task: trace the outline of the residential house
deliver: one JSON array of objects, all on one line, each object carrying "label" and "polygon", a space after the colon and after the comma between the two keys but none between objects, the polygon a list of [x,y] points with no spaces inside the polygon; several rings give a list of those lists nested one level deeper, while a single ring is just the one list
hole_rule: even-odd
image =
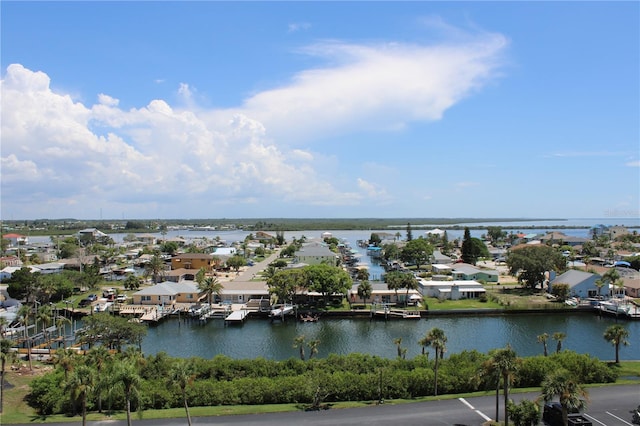
[{"label": "residential house", "polygon": [[330,250],[327,246],[318,244],[309,244],[304,246],[294,254],[294,263],[304,263],[308,265],[327,264],[331,266],[337,266],[338,264],[339,256]]},{"label": "residential house", "polygon": [[18,256],[6,256],[0,258],[0,264],[4,265],[5,266],[20,267],[24,264],[23,263]]},{"label": "residential house", "polygon": [[635,298],[640,298],[640,278],[623,278],[625,293],[627,296]]},{"label": "residential house", "polygon": [[490,269],[481,269],[469,264],[461,263],[453,264],[451,274],[454,280],[474,280],[488,282],[499,282],[499,275],[498,271]]},{"label": "residential house", "polygon": [[133,304],[144,305],[171,305],[177,303],[196,303],[203,298],[206,297],[204,293],[200,292],[195,282],[191,281],[183,281],[179,283],[167,281],[164,281],[153,286],[145,288],[136,292],[132,296]]},{"label": "residential house", "polygon": [[76,236],[81,239],[87,238],[88,239],[96,239],[102,237],[106,237],[107,235],[108,234],[102,232],[95,228],[87,228],[77,232]]},{"label": "residential house", "polygon": [[176,256],[171,259],[171,270],[180,269],[194,269],[198,270],[203,268],[207,271],[211,271],[214,267],[215,263],[215,258],[211,254],[197,253],[184,253]]},{"label": "residential house", "polygon": [[166,281],[176,282],[176,283],[184,281],[195,281],[196,276],[200,269],[192,269],[180,268],[178,269],[173,269],[169,271],[164,272],[163,276]]},{"label": "residential house", "polygon": [[445,281],[418,279],[419,292],[426,297],[434,297],[440,299],[448,299],[453,300],[477,298],[486,293],[486,289],[479,282],[472,280],[461,280]]},{"label": "residential house", "polygon": [[623,226],[613,226],[608,229],[608,231],[609,235],[611,239],[611,240],[615,240],[617,238],[621,236],[629,234],[629,232],[627,228]]},{"label": "residential house", "polygon": [[561,232],[554,231],[556,232],[547,232],[544,236],[540,237],[540,241],[545,244],[552,245],[558,245],[560,246],[567,245],[572,247],[581,246],[589,239],[573,236],[569,236]]},{"label": "residential house", "polygon": [[[386,283],[375,283],[371,282],[372,291],[372,295],[367,299],[367,303],[389,303],[404,304],[408,297],[409,301],[422,299],[420,292],[416,290],[409,290],[408,295],[406,289],[400,289],[396,292],[395,290],[389,290]],[[357,292],[358,284],[354,284],[351,289],[347,292],[347,296],[352,303],[365,303],[363,299],[358,296]]]},{"label": "residential house", "polygon": [[10,241],[9,246],[11,247],[15,247],[28,244],[28,237],[26,236],[14,233],[8,233],[10,234],[6,234],[2,235],[2,239],[5,239]]},{"label": "residential house", "polygon": [[[562,283],[570,285],[570,296],[582,298],[594,297],[598,295],[598,288],[595,283],[602,277],[600,275],[578,270],[574,270],[572,269],[550,280],[548,287],[548,292],[552,293],[554,285]],[[600,292],[603,296],[606,292],[605,290]]]},{"label": "residential house", "polygon": [[226,303],[245,303],[252,299],[256,300],[269,300],[270,298],[268,287],[265,282],[252,281],[242,282],[243,283],[229,282],[223,283],[223,288],[220,294],[220,299]]},{"label": "residential house", "polygon": [[146,245],[152,245],[156,244],[157,240],[157,237],[152,234],[143,234],[137,236],[137,239],[141,242]]}]

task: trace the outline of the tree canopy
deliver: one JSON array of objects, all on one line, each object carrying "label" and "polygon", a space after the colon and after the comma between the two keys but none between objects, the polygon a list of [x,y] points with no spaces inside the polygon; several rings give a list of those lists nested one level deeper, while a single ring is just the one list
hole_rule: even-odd
[{"label": "tree canopy", "polygon": [[511,274],[518,277],[518,281],[526,287],[533,288],[544,283],[545,279],[545,273],[549,271],[563,272],[566,268],[566,260],[563,255],[551,247],[544,245],[526,245],[528,246],[519,247],[511,250],[507,256],[506,262],[509,268]]}]

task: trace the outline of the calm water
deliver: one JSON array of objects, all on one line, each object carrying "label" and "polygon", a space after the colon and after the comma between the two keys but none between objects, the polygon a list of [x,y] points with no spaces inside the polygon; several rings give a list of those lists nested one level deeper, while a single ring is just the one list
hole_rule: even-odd
[{"label": "calm water", "polygon": [[[325,357],[330,353],[345,354],[356,352],[368,353],[389,358],[396,357],[396,347],[393,342],[397,338],[402,338],[402,346],[408,348],[407,357],[413,357],[419,354],[421,349],[417,342],[433,327],[443,328],[448,338],[448,353],[455,353],[475,349],[484,353],[510,344],[520,356],[542,354],[542,345],[536,342],[536,336],[546,332],[550,335],[558,331],[567,333],[562,347],[581,353],[588,353],[605,360],[614,358],[614,348],[601,337],[608,326],[616,323],[615,319],[586,314],[570,315],[523,315],[433,318],[417,320],[399,320],[391,321],[360,319],[322,319],[316,323],[300,323],[291,319],[284,323],[274,322],[264,319],[250,318],[242,325],[225,326],[222,320],[210,320],[207,324],[169,319],[158,325],[150,327],[142,346],[144,354],[153,354],[163,351],[172,356],[181,357],[195,356],[209,358],[221,354],[236,358],[250,358],[261,357],[278,360],[298,356],[298,351],[292,347],[295,336],[303,335],[309,340],[320,339],[318,356]],[[620,358],[627,360],[640,360],[640,321],[620,321],[630,332],[630,346],[621,347]],[[548,342],[549,350],[555,350],[555,342],[550,338]]]}]

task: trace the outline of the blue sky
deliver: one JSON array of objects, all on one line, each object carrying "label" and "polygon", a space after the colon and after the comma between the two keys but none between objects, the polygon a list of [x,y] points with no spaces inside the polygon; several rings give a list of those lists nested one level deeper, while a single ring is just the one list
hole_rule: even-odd
[{"label": "blue sky", "polygon": [[633,217],[640,216],[640,2],[316,2],[1,2],[2,121],[1,126],[1,211],[3,219],[86,218],[414,217],[520,217],[524,218]]}]

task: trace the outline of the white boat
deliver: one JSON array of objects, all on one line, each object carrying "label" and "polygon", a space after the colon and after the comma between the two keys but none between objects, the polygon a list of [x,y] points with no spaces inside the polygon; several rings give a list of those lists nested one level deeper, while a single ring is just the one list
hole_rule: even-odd
[{"label": "white boat", "polygon": [[608,314],[619,315],[625,316],[631,318],[640,319],[640,308],[634,304],[623,301],[601,301],[596,307],[600,312]]},{"label": "white boat", "polygon": [[292,305],[283,305],[270,311],[269,316],[272,317],[282,316],[292,314],[294,310],[294,306]]}]

